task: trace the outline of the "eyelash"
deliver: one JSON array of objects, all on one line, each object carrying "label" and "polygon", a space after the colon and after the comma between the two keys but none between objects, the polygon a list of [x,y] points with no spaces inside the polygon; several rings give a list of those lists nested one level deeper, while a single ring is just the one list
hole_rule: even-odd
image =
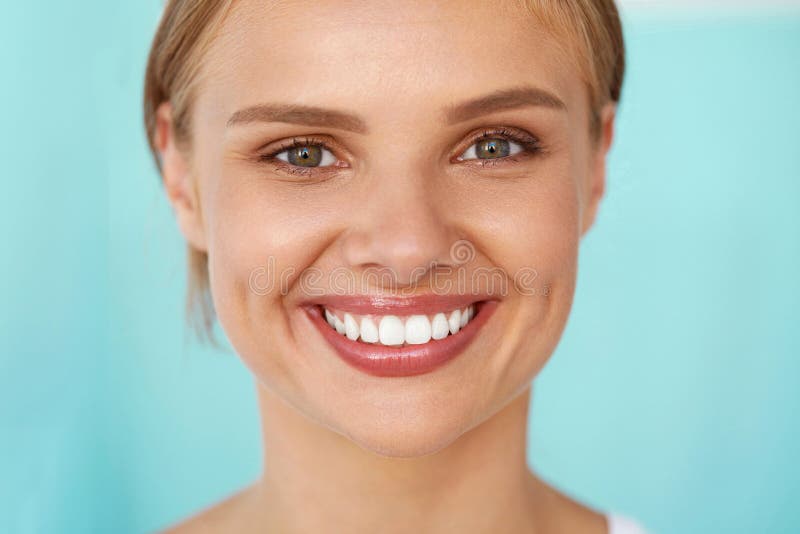
[{"label": "eyelash", "polygon": [[[461,160],[454,158],[454,160],[460,164],[468,165],[493,166],[516,162],[522,159],[538,155],[544,151],[544,147],[537,137],[516,128],[506,127],[492,129],[484,129],[468,136],[469,141],[459,153],[459,157],[471,146],[485,139],[499,138],[519,144],[522,149],[519,153],[501,158],[483,159],[474,158]],[[278,154],[290,149],[306,146],[318,146],[329,151],[334,152],[325,139],[310,137],[296,137],[281,143],[276,147],[263,154],[258,155],[258,162],[274,164],[281,171],[294,175],[308,176],[312,174],[335,171],[347,166],[343,165],[332,165],[321,167],[304,167],[288,164],[276,158]]]},{"label": "eyelash", "polygon": [[461,154],[474,144],[486,139],[499,138],[519,144],[522,148],[522,152],[501,158],[481,159],[456,160],[463,164],[476,165],[483,167],[500,165],[517,162],[528,157],[532,157],[544,152],[544,147],[538,138],[522,130],[510,127],[502,127],[494,129],[484,129],[468,137],[469,141],[460,152]]}]

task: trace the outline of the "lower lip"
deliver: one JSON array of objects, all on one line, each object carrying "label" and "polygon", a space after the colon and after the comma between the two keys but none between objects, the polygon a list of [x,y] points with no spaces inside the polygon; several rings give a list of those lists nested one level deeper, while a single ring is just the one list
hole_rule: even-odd
[{"label": "lower lip", "polygon": [[457,333],[438,340],[432,340],[425,344],[394,347],[354,341],[339,333],[327,323],[319,306],[309,306],[307,311],[313,323],[336,352],[346,363],[363,372],[377,377],[397,377],[418,375],[431,372],[452,360],[464,351],[497,307],[497,301],[487,301],[477,304],[475,317]]}]

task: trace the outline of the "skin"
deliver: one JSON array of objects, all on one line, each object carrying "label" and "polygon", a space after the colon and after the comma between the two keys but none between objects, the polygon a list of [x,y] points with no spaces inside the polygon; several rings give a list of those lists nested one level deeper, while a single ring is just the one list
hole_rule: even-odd
[{"label": "skin", "polygon": [[[237,1],[204,59],[194,101],[190,147],[175,141],[169,103],[159,107],[156,144],[162,156],[164,185],[184,236],[191,245],[208,253],[211,290],[217,315],[235,350],[257,379],[265,445],[264,474],[252,486],[173,529],[186,532],[606,532],[604,516],[570,499],[532,473],[527,465],[525,443],[530,384],[554,350],[565,325],[574,295],[579,240],[592,225],[604,188],[606,156],[613,136],[614,104],[602,108],[600,140],[590,137],[588,93],[575,65],[558,51],[554,39],[515,3],[286,1],[276,7],[260,1]],[[469,240],[476,256],[465,269],[499,268],[510,278],[522,268],[536,269],[535,295],[510,290],[464,354],[430,374],[382,379],[356,371],[339,359],[299,306],[307,297],[298,274],[312,267],[327,275],[336,269],[356,274],[374,266],[392,270],[398,288],[417,294],[430,292],[432,275],[452,261],[449,248],[459,239]],[[226,125],[236,111],[262,103],[289,103],[334,109],[360,116],[368,131],[356,133],[328,125],[308,126],[279,122]],[[564,109],[526,106],[475,115],[453,125],[444,120],[447,108],[494,91],[524,86],[541,87],[564,102]],[[491,165],[456,159],[471,145],[472,133],[510,127],[537,136],[544,151]],[[340,166],[307,176],[258,158],[268,148],[299,135],[324,139]],[[272,258],[275,273],[295,269],[284,279],[287,291],[253,292],[249,283],[252,272]],[[357,286],[356,292],[376,294],[387,287]],[[330,292],[327,276],[318,285]]]}]

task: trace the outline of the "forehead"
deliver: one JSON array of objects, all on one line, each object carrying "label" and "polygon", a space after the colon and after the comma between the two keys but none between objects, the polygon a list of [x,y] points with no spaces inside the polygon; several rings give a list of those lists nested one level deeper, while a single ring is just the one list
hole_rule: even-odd
[{"label": "forehead", "polygon": [[270,100],[360,109],[365,112],[387,112],[387,99],[398,109],[411,109],[438,102],[445,103],[501,89],[531,85],[550,91],[568,104],[582,96],[578,72],[548,31],[537,24],[535,18],[515,0],[491,2],[467,0],[428,2],[405,0],[372,2],[339,0],[292,0],[276,1],[240,0],[235,2],[203,62],[201,90],[220,113],[230,113],[234,108]]}]

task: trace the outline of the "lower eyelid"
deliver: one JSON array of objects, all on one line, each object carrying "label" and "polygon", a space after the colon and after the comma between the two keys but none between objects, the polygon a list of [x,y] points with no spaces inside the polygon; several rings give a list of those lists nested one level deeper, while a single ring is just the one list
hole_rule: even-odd
[{"label": "lower eyelid", "polygon": [[502,165],[524,161],[525,156],[522,152],[517,154],[511,155],[500,158],[495,158],[473,160],[479,165],[484,166],[491,166]]}]

